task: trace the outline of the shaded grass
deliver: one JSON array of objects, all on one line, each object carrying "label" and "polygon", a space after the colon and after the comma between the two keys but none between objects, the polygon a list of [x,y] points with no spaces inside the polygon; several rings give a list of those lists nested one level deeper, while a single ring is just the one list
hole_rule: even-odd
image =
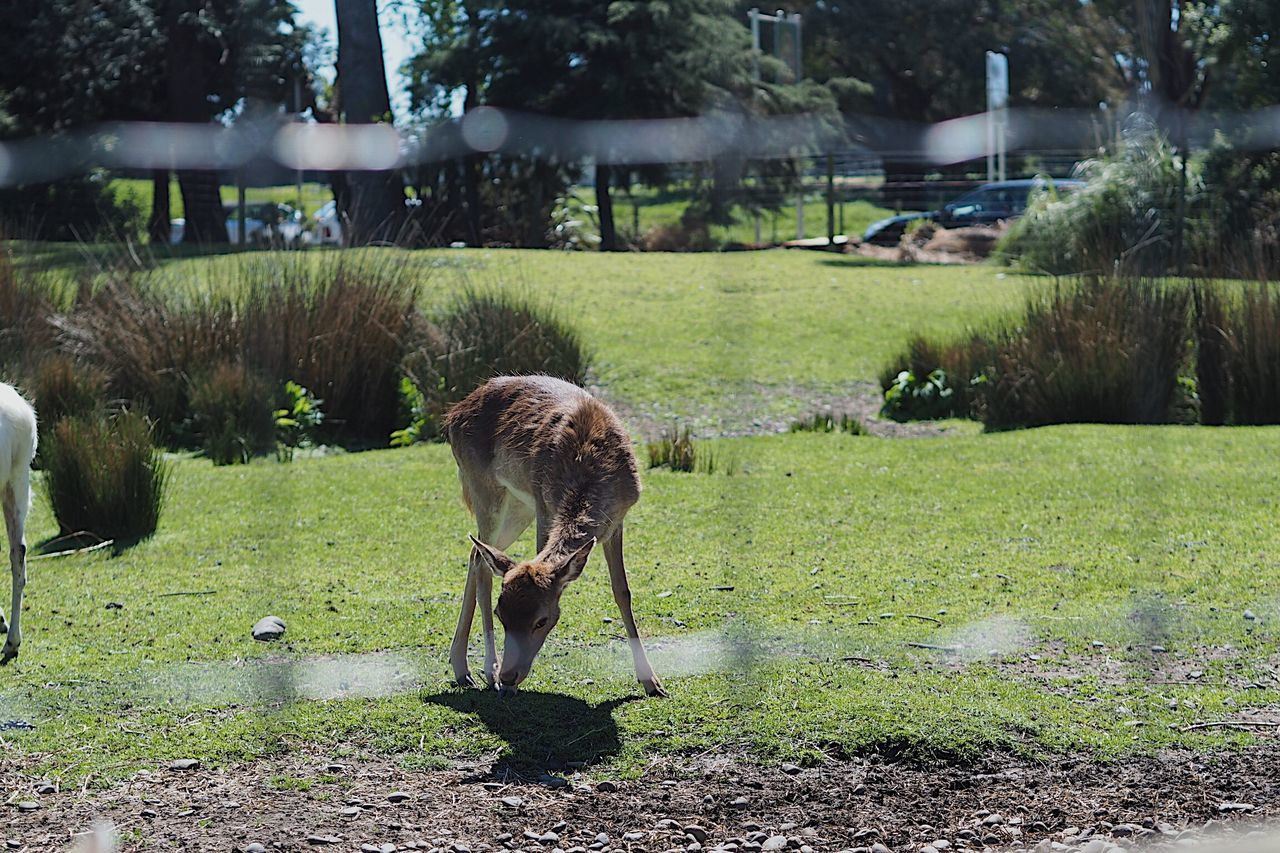
[{"label": "shaded grass", "polygon": [[[1273,498],[1259,486],[1280,475],[1280,430],[1078,426],[910,443],[850,441],[847,436],[798,434],[732,442],[743,464],[738,476],[693,477],[650,470],[644,497],[628,517],[629,565],[638,618],[673,700],[624,702],[607,713],[616,731],[589,735],[575,750],[635,774],[653,757],[738,749],[763,759],[805,759],[875,750],[898,755],[966,757],[997,747],[1031,753],[1078,749],[1109,757],[1176,744],[1199,748],[1249,742],[1247,733],[1178,728],[1280,700],[1280,692],[1248,686],[1276,652],[1280,601],[1280,546]],[[84,555],[41,564],[32,572],[23,656],[0,678],[0,718],[29,718],[37,729],[8,735],[17,753],[59,775],[119,774],[168,758],[195,755],[214,763],[278,752],[292,743],[353,744],[417,761],[488,754],[530,755],[548,734],[486,719],[483,707],[426,700],[450,692],[446,650],[462,585],[468,529],[447,447],[426,447],[223,469],[179,461],[168,511],[155,537],[120,556]],[[418,665],[422,692],[381,698],[272,703],[198,690],[209,662],[370,652],[396,649]],[[565,597],[564,616],[526,686],[593,707],[637,693],[616,619],[602,564],[595,562]],[[1148,646],[1156,632],[1174,662],[1206,646],[1235,648],[1194,684],[1151,684]],[[999,668],[1038,649],[1049,669],[1112,660],[1132,681],[1050,679],[1049,684]],[[289,625],[284,643],[267,647],[248,638],[251,624],[270,611]],[[910,649],[907,641],[970,647],[972,658]],[[47,510],[37,503],[30,535],[43,539],[55,531]],[[941,626],[905,617],[944,611]],[[995,642],[1012,624],[1021,640]],[[529,555],[528,533],[512,554]]]}]

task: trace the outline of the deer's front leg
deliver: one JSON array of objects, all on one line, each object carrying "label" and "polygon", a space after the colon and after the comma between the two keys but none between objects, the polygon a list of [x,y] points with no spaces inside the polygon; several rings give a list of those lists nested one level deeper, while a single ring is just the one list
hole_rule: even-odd
[{"label": "deer's front leg", "polygon": [[482,569],[478,574],[477,601],[480,610],[485,646],[484,678],[488,687],[493,688],[497,683],[497,674],[499,667],[496,651],[496,644],[493,618],[492,593],[493,574]]},{"label": "deer's front leg", "polygon": [[667,696],[666,692],[650,663],[640,638],[632,610],[631,595],[623,561],[623,529],[620,523],[615,532],[604,541],[605,556],[609,567],[612,590],[627,632],[637,678],[649,696]]},{"label": "deer's front leg", "polygon": [[459,686],[472,687],[477,686],[470,673],[467,658],[467,647],[476,604],[477,578],[477,569],[474,557],[469,560],[469,567],[461,605],[459,620],[451,646],[450,661],[456,682]]}]

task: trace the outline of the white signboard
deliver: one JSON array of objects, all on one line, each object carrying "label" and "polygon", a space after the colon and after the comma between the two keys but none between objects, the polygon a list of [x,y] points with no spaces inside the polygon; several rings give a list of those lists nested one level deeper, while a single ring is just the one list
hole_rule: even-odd
[{"label": "white signboard", "polygon": [[986,69],[988,109],[992,111],[1005,108],[1008,104],[1009,88],[1008,60],[1006,55],[996,52],[986,51]]}]

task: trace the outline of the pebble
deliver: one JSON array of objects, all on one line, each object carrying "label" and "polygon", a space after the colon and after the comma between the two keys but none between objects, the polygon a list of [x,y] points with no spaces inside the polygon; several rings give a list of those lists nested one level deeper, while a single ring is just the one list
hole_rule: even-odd
[{"label": "pebble", "polygon": [[777,851],[784,850],[788,844],[787,837],[780,835],[774,835],[766,839],[762,844],[763,851]]},{"label": "pebble", "polygon": [[789,775],[796,775],[802,772],[802,768],[796,764],[786,763],[781,766],[781,771]]},{"label": "pebble", "polygon": [[595,842],[600,844],[607,845],[609,842],[610,838],[608,834],[603,832],[599,832],[595,837]]},{"label": "pebble", "polygon": [[1255,810],[1255,805],[1246,803],[1223,803],[1218,806],[1219,813],[1247,813]]},{"label": "pebble", "polygon": [[539,778],[539,783],[545,786],[553,788],[561,788],[566,787],[570,784],[565,778],[548,774],[542,774]]},{"label": "pebble", "polygon": [[887,846],[879,842],[877,842],[870,847],[872,853],[893,853]]},{"label": "pebble", "polygon": [[617,785],[613,782],[605,780],[597,783],[596,786],[596,791],[602,793],[609,793],[617,791]]},{"label": "pebble", "polygon": [[345,765],[338,763],[330,763],[325,766],[325,771],[333,774],[340,773],[345,771]]},{"label": "pebble", "polygon": [[46,782],[39,785],[36,789],[36,794],[45,795],[57,793],[57,787],[50,783]]},{"label": "pebble", "polygon": [[555,832],[548,831],[537,838],[540,843],[547,845],[557,845],[560,840],[560,836]]},{"label": "pebble", "polygon": [[140,816],[145,819],[152,819],[158,816],[158,812],[150,808],[146,808],[140,812]]},{"label": "pebble", "polygon": [[20,849],[24,843],[15,839],[11,839],[6,842],[6,848],[15,850]]},{"label": "pebble", "polygon": [[739,797],[734,799],[729,803],[730,807],[737,809],[745,809],[749,807],[750,803],[747,797]]},{"label": "pebble", "polygon": [[696,824],[684,826],[683,830],[685,834],[691,837],[696,841],[700,843],[705,843],[708,838],[708,833],[706,829]]},{"label": "pebble", "polygon": [[1257,618],[1255,614],[1250,610],[1245,610],[1243,614],[1243,618],[1248,621],[1255,621]]},{"label": "pebble", "polygon": [[243,853],[266,853],[266,849],[264,845],[260,843],[255,842],[248,845],[243,848]]},{"label": "pebble", "polygon": [[314,845],[329,845],[341,843],[341,839],[333,836],[309,835],[306,839],[306,843]]},{"label": "pebble", "polygon": [[34,801],[21,801],[17,803],[17,808],[21,811],[34,811],[39,809],[39,804]]},{"label": "pebble", "polygon": [[387,801],[394,803],[399,803],[411,799],[411,795],[409,793],[402,791],[394,791],[387,795]]},{"label": "pebble", "polygon": [[199,759],[190,758],[174,760],[169,764],[169,768],[173,770],[184,771],[199,769],[200,763]]},{"label": "pebble", "polygon": [[259,620],[252,628],[252,635],[255,640],[262,641],[272,641],[278,639],[285,633],[286,627],[282,619],[271,614]]},{"label": "pebble", "polygon": [[645,832],[636,831],[624,833],[623,840],[634,842],[644,840],[646,836]]},{"label": "pebble", "polygon": [[516,796],[506,796],[501,799],[501,802],[505,805],[512,808],[520,808],[524,803],[524,799]]},{"label": "pebble", "polygon": [[348,806],[341,810],[340,814],[345,817],[356,817],[360,815],[362,811],[358,806]]}]

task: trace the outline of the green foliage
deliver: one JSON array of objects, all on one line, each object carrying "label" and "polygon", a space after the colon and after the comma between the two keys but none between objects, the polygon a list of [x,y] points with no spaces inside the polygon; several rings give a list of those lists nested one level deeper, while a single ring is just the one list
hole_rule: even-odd
[{"label": "green foliage", "polygon": [[[442,419],[429,406],[427,397],[409,376],[401,377],[400,388],[402,411],[406,426],[392,432],[390,438],[390,447],[407,447],[419,441],[429,440],[441,436]],[[442,395],[443,389],[437,386],[437,390]]]},{"label": "green foliage", "polygon": [[819,412],[792,422],[789,429],[791,433],[804,432],[812,432],[825,433],[840,432],[852,435],[864,435],[868,434],[861,421],[854,416],[844,413],[837,415],[831,412]]},{"label": "green foliage", "polygon": [[285,405],[273,411],[276,434],[277,458],[281,461],[292,461],[295,449],[312,447],[315,443],[316,434],[325,417],[321,407],[323,402],[312,395],[308,389],[289,379],[285,384],[283,391]]},{"label": "green foliage", "polygon": [[[1032,198],[1025,215],[1015,221],[997,249],[1001,254],[1014,258],[1026,269],[1055,274],[1079,273],[1144,275],[1166,273],[1173,263],[1181,189],[1180,160],[1174,156],[1168,144],[1157,136],[1136,134],[1117,156],[1083,162],[1076,170],[1087,184],[1061,197],[1050,189]],[[1192,174],[1188,194],[1198,193],[1196,179]]]},{"label": "green foliage", "polygon": [[137,413],[124,413],[110,417],[65,418],[55,423],[41,451],[48,500],[62,536],[86,534],[123,543],[144,539],[155,532],[167,494],[170,466],[152,442],[151,425]]},{"label": "green foliage", "polygon": [[221,364],[199,375],[192,381],[189,393],[193,428],[204,454],[217,465],[248,463],[254,456],[268,451],[275,445],[278,426],[277,416],[273,414],[271,386],[266,380],[252,372],[242,364]]},{"label": "green foliage", "polygon": [[916,420],[935,420],[952,416],[955,411],[953,389],[949,386],[946,372],[941,368],[935,368],[927,374],[918,377],[910,370],[900,371],[885,390],[882,414],[897,421]]}]

